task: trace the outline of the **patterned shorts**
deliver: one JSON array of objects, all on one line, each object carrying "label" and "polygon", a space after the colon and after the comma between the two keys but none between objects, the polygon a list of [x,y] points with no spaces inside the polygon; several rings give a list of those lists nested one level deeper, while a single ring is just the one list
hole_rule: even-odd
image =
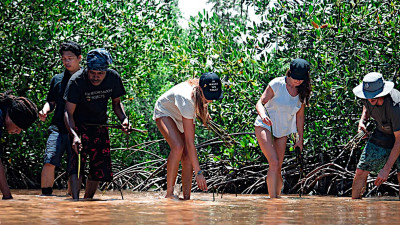
[{"label": "patterned shorts", "polygon": [[[384,148],[374,144],[368,141],[361,155],[360,160],[357,166],[357,168],[362,170],[371,171],[372,174],[378,174],[381,169],[383,168],[386,163],[388,159],[392,149]],[[397,172],[400,172],[400,157],[399,157],[394,164],[397,168]]]},{"label": "patterned shorts", "polygon": [[[80,126],[78,129],[78,135],[80,135],[82,144],[81,159],[81,175],[83,175],[85,164],[87,160],[87,157],[89,157],[89,169],[90,179],[96,181],[100,181],[111,182],[113,176],[111,163],[110,144],[108,129],[107,127],[90,127]],[[77,174],[78,168],[78,158],[77,154],[71,154],[70,162],[70,166],[68,169],[68,175]]]}]

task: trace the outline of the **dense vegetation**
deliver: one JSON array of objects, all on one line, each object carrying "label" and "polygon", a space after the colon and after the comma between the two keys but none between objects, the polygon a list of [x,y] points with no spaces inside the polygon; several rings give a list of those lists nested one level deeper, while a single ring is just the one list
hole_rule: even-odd
[{"label": "dense vegetation", "polygon": [[[299,57],[306,59],[312,64],[313,94],[310,107],[306,108],[306,120],[304,157],[308,166],[304,168],[306,173],[319,166],[328,164],[340,154],[334,165],[342,165],[346,173],[342,173],[336,167],[330,171],[332,176],[318,177],[308,191],[320,194],[330,193],[348,195],[355,166],[361,152],[359,147],[352,151],[343,151],[343,146],[356,132],[356,123],[361,111],[361,104],[352,93],[352,88],[356,86],[367,72],[380,71],[386,79],[396,82],[398,77],[400,17],[399,13],[400,1],[370,1],[362,0],[340,1],[279,1],[271,6],[268,1],[234,1],[212,0],[215,5],[212,13],[202,12],[191,19],[188,29],[181,29],[178,24],[180,13],[175,0],[124,1],[118,0],[71,0],[67,1],[51,0],[7,0],[0,3],[0,91],[12,89],[16,95],[26,96],[34,100],[40,108],[44,105],[51,77],[63,70],[58,51],[59,44],[66,40],[74,40],[84,46],[84,57],[89,50],[98,47],[105,47],[112,53],[115,62],[112,67],[120,73],[128,93],[123,102],[134,127],[149,130],[149,135],[133,134],[127,137],[118,130],[111,130],[114,163],[119,181],[127,187],[138,190],[146,190],[159,187],[165,173],[164,163],[169,151],[168,145],[162,141],[154,142],[162,138],[151,118],[154,102],[160,94],[177,83],[209,71],[217,72],[225,81],[225,98],[220,102],[213,103],[210,107],[211,117],[229,133],[238,133],[234,137],[238,143],[233,147],[227,147],[214,139],[214,134],[205,129],[197,129],[196,134],[202,163],[209,172],[210,181],[215,189],[221,186],[225,191],[266,192],[264,178],[266,174],[267,165],[255,139],[253,123],[256,116],[255,104],[268,83],[274,77],[283,76],[291,59]],[[47,137],[48,122],[38,122],[21,136],[5,136],[3,160],[6,165],[10,186],[14,188],[39,188],[43,154]],[[293,191],[299,175],[291,149],[288,149],[287,158],[284,164],[285,192]],[[260,24],[251,22],[248,15],[249,8],[254,8],[261,20]],[[329,184],[341,181],[341,186],[332,191]],[[152,177],[159,177],[150,185],[143,185]],[[65,186],[65,177],[58,180],[59,187]],[[388,185],[390,191],[397,190],[393,185]],[[110,110],[111,124],[115,117]]]}]

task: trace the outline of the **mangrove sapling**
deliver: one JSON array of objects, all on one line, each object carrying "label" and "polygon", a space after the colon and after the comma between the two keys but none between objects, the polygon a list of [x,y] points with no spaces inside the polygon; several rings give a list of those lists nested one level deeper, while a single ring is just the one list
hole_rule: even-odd
[{"label": "mangrove sapling", "polygon": [[228,148],[230,148],[235,144],[235,140],[227,133],[226,132],[223,128],[221,128],[218,124],[211,120],[208,120],[206,126],[207,124],[207,128],[210,130],[220,138]]},{"label": "mangrove sapling", "polygon": [[[105,127],[113,128],[118,129],[123,129],[123,126],[122,125],[114,124],[95,124],[87,123],[84,125],[88,126]],[[148,132],[147,130],[142,130],[135,128],[128,128],[127,131],[130,132],[137,132],[145,134],[149,133]]]},{"label": "mangrove sapling", "polygon": [[[299,181],[301,181],[304,176],[304,169],[303,171],[304,166],[304,162],[302,156],[302,152],[300,148],[300,147],[297,146],[295,149],[296,157],[296,162],[299,167]],[[303,184],[301,183],[299,191],[299,197],[302,197],[303,190]]]}]

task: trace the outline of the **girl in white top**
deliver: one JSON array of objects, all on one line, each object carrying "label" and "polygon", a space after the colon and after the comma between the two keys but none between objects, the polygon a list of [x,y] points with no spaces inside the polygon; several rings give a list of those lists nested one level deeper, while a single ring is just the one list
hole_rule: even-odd
[{"label": "girl in white top", "polygon": [[175,182],[177,176],[180,160],[182,165],[182,184],[183,196],[185,200],[190,199],[193,170],[195,171],[195,179],[200,190],[207,190],[207,184],[199,165],[196,148],[194,143],[195,131],[195,127],[194,123],[197,116],[205,125],[209,119],[207,105],[214,100],[222,99],[221,79],[214,73],[205,73],[198,79],[194,79],[183,82],[175,86],[160,96],[155,105],[153,118],[156,122],[158,128],[168,143],[171,149],[167,163],[167,191],[166,198],[174,198],[173,193]]},{"label": "girl in white top", "polygon": [[269,169],[267,175],[267,181],[268,191],[271,198],[276,198],[280,196],[283,181],[281,173],[281,169],[286,148],[287,136],[292,133],[298,133],[299,138],[293,147],[299,147],[301,151],[303,147],[304,113],[305,105],[309,105],[309,100],[311,89],[309,74],[309,64],[306,60],[300,59],[294,59],[290,65],[290,69],[286,72],[286,76],[275,78],[270,82],[256,105],[258,116],[255,122],[255,132],[258,142],[263,153],[267,159],[269,164]]}]

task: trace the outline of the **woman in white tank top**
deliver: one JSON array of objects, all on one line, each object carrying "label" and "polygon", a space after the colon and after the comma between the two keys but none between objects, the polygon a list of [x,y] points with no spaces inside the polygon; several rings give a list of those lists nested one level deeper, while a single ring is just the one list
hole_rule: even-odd
[{"label": "woman in white tank top", "polygon": [[220,78],[214,73],[203,73],[199,80],[195,79],[180,83],[169,90],[159,97],[155,105],[153,118],[156,122],[158,128],[171,148],[167,163],[167,191],[166,198],[174,198],[174,187],[180,161],[182,165],[182,184],[183,196],[185,200],[190,199],[193,170],[195,171],[195,179],[200,190],[207,190],[207,185],[203,173],[199,165],[196,148],[194,143],[195,133],[195,127],[194,123],[197,116],[205,125],[209,119],[207,104],[215,100],[220,100],[223,96]]},{"label": "woman in white tank top", "polygon": [[283,185],[283,181],[281,173],[281,169],[286,148],[287,136],[292,133],[298,133],[299,138],[293,147],[299,147],[302,151],[303,145],[304,115],[304,106],[309,104],[309,100],[311,89],[309,74],[309,69],[310,65],[306,60],[300,59],[294,59],[290,65],[290,69],[286,72],[286,76],[275,78],[270,82],[256,105],[258,116],[255,122],[255,132],[258,142],[263,153],[267,159],[269,164],[269,169],[267,175],[267,181],[268,191],[271,198],[276,198],[280,196],[281,190]]}]

